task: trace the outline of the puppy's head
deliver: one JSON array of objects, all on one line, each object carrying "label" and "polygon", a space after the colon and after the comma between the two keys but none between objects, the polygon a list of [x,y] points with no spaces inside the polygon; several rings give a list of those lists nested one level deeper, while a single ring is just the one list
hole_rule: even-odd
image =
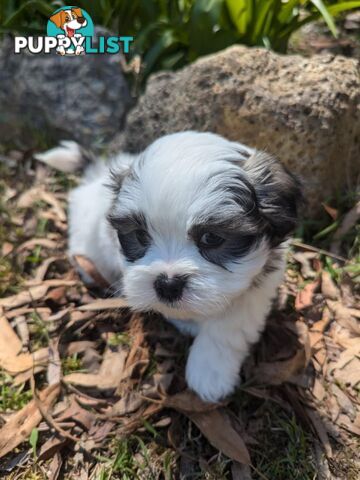
[{"label": "puppy's head", "polygon": [[129,303],[134,309],[158,311],[172,318],[196,318],[220,312],[254,283],[296,224],[299,189],[297,182],[274,158],[212,134],[191,132],[186,132],[161,137],[139,156],[127,174],[119,176],[114,172],[114,202],[108,217],[126,260],[123,282],[123,289]]},{"label": "puppy's head", "polygon": [[68,36],[73,36],[74,31],[86,26],[88,21],[83,16],[81,8],[72,8],[67,10],[62,10],[55,14],[50,17],[50,20],[59,28],[64,30]]}]

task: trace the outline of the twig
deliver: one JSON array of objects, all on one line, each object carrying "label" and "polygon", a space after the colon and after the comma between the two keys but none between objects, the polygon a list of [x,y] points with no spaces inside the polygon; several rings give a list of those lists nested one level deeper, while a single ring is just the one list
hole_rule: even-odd
[{"label": "twig", "polygon": [[333,253],[329,251],[322,249],[306,244],[303,243],[296,240],[292,240],[291,243],[293,246],[318,253],[324,255],[331,257],[343,262],[347,262],[352,263],[347,259],[339,255]]},{"label": "twig", "polygon": [[58,432],[61,436],[70,440],[77,443],[79,440],[78,438],[72,435],[60,427],[57,423],[52,417],[44,408],[43,404],[38,396],[36,390],[34,374],[30,378],[31,389],[35,403],[40,412],[45,420],[51,428]]}]

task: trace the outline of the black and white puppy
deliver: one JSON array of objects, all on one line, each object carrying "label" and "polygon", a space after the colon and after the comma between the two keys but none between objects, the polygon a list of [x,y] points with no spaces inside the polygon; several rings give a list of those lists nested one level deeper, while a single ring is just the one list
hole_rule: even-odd
[{"label": "black and white puppy", "polygon": [[[227,140],[215,134],[188,131],[161,137],[139,155],[121,154],[106,164],[100,162],[87,168],[82,184],[70,193],[70,226],[69,249],[71,255],[82,254],[91,259],[99,271],[111,284],[115,284],[135,311],[159,311],[181,330],[195,336],[186,366],[187,384],[205,400],[217,401],[231,393],[238,382],[240,367],[249,350],[249,346],[258,340],[278,286],[282,279],[285,264],[286,240],[296,225],[298,201],[301,195],[297,181],[270,155]],[[36,158],[64,170],[74,170],[82,161],[80,148],[71,141]]]}]

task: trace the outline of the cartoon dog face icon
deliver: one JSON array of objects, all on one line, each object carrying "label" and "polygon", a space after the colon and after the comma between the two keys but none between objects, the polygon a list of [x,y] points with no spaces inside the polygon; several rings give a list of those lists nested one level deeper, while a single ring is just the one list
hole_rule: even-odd
[{"label": "cartoon dog face icon", "polygon": [[83,15],[80,8],[74,8],[67,10],[62,10],[50,17],[50,20],[59,28],[65,31],[66,36],[73,37],[75,33],[75,31],[87,25],[87,21]]},{"label": "cartoon dog face icon", "polygon": [[[58,28],[62,29],[66,34],[57,35],[58,39],[69,37],[72,41],[82,37],[81,33],[76,33],[76,31],[86,26],[87,25],[87,21],[82,12],[81,8],[68,8],[60,11],[50,17],[50,21],[52,21],[56,26]],[[85,53],[83,46],[77,44],[75,50],[67,49],[63,46],[59,46],[57,49],[57,53],[61,55],[79,55]]]}]

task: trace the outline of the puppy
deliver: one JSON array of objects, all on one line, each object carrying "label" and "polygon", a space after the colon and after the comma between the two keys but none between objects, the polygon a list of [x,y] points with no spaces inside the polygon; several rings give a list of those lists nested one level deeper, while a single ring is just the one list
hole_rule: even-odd
[{"label": "puppy", "polygon": [[[57,35],[58,38],[70,37],[81,37],[81,34],[76,33],[77,30],[86,26],[87,22],[86,18],[84,17],[80,8],[70,8],[68,9],[59,11],[59,12],[51,16],[50,19],[56,26],[64,31],[66,35]],[[58,53],[62,55],[69,54],[73,51],[66,51],[64,47],[60,46],[57,50]],[[75,54],[78,55],[84,52],[84,47],[78,45],[75,50]]]},{"label": "puppy", "polygon": [[[107,163],[97,163],[88,167],[82,184],[71,192],[69,207],[69,255],[83,254],[92,260],[102,275],[116,287],[116,292],[126,297],[128,303],[135,311],[158,311],[182,331],[195,336],[186,365],[186,378],[189,386],[205,400],[215,402],[230,394],[238,383],[240,367],[249,350],[249,346],[258,340],[284,270],[287,244],[286,240],[296,225],[298,200],[301,196],[298,182],[270,155],[227,140],[215,134],[189,131],[165,136],[154,142],[142,153],[134,156],[122,154]],[[84,160],[80,148],[71,141],[36,158],[67,171],[75,170]]]}]

